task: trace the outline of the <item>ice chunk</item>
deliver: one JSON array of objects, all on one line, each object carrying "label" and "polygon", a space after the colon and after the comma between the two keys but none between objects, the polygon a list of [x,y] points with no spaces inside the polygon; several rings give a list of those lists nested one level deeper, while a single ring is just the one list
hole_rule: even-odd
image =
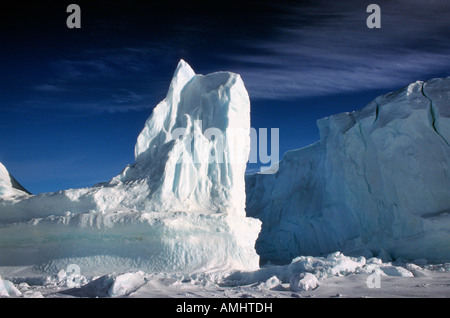
[{"label": "ice chunk", "polygon": [[282,283],[278,277],[276,276],[272,276],[264,282],[259,285],[259,288],[263,290],[265,289],[270,290],[278,289],[282,289]]},{"label": "ice chunk", "polygon": [[108,291],[108,295],[112,297],[116,297],[123,296],[127,295],[136,290],[140,287],[146,283],[144,272],[139,271],[134,273],[125,273],[116,277],[115,278],[111,286]]},{"label": "ice chunk", "polygon": [[387,276],[391,276],[410,277],[414,277],[414,276],[411,272],[404,268],[399,266],[391,266],[387,265],[389,266],[381,266],[380,268]]},{"label": "ice chunk", "polygon": [[423,269],[419,266],[411,263],[407,263],[409,264],[406,264],[406,269],[411,272],[414,276],[415,277],[427,277],[428,275],[427,270]]},{"label": "ice chunk", "polygon": [[24,298],[44,298],[44,297],[41,292],[37,291],[26,291],[23,295]]},{"label": "ice chunk", "polygon": [[290,289],[293,291],[306,291],[316,289],[319,285],[319,283],[315,275],[314,275],[310,273],[300,273],[302,274],[293,275],[290,280]]},{"label": "ice chunk", "polygon": [[322,279],[330,277],[347,275],[351,273],[354,273],[359,270],[365,265],[366,261],[364,257],[355,258],[346,256],[339,252],[329,254],[326,258],[322,257],[302,256],[293,259],[289,267],[291,272],[295,273],[312,272],[318,279]]},{"label": "ice chunk", "polygon": [[22,293],[17,288],[11,281],[2,279],[1,275],[0,278],[0,297],[17,297],[22,295]]}]

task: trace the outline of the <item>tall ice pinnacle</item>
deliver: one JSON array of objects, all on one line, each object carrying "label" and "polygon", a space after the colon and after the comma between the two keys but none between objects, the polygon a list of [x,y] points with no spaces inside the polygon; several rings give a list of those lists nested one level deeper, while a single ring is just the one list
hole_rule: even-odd
[{"label": "tall ice pinnacle", "polygon": [[133,180],[146,180],[150,187],[149,196],[145,202],[146,209],[161,211],[223,212],[244,215],[245,199],[245,169],[250,150],[250,101],[240,75],[228,72],[219,72],[206,75],[196,75],[192,69],[185,61],[181,60],[175,72],[166,98],[156,106],[138,138],[135,150],[136,162],[127,168],[117,179],[127,183]]},{"label": "tall ice pinnacle", "polygon": [[220,72],[204,75],[196,74],[186,62],[180,61],[172,79],[166,98],[156,106],[137,140],[134,163],[127,166],[120,174],[109,181],[89,188],[75,189],[29,196],[15,201],[0,199],[0,266],[38,264],[47,271],[56,272],[70,264],[77,264],[86,272],[98,274],[136,269],[163,272],[203,272],[235,270],[253,270],[259,267],[259,258],[254,247],[261,225],[260,221],[245,216],[245,169],[250,150],[250,104],[248,95],[239,74]]}]

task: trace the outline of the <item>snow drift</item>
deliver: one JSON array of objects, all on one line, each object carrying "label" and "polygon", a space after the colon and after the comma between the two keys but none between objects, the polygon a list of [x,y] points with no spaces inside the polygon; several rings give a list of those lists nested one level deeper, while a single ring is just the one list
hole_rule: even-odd
[{"label": "snow drift", "polygon": [[255,271],[234,271],[230,276],[218,278],[215,274],[195,273],[148,273],[138,270],[122,273],[111,273],[100,276],[87,276],[62,270],[56,274],[36,277],[30,276],[27,269],[13,269],[0,278],[0,297],[22,297],[26,298],[61,297],[207,297],[237,297],[241,298],[256,297],[266,297],[274,298],[283,297],[385,297],[389,295],[396,297],[403,295],[407,297],[446,297],[449,293],[446,283],[450,269],[450,264],[428,264],[423,260],[415,260],[419,265],[412,263],[404,263],[397,261],[384,263],[380,258],[350,257],[336,251],[324,257],[301,256],[294,259],[290,264],[279,266],[265,266]]},{"label": "snow drift", "polygon": [[[39,264],[40,268],[48,272],[57,272],[72,263],[80,265],[81,271],[102,274],[114,271],[126,271],[134,268],[165,272],[181,272],[212,271],[222,269],[239,269],[248,270],[258,268],[259,258],[254,249],[254,244],[260,229],[260,221],[245,216],[245,195],[244,174],[250,148],[250,104],[247,92],[239,75],[228,72],[217,72],[205,76],[196,74],[186,62],[180,61],[174,75],[166,98],[156,106],[138,138],[135,150],[135,163],[127,166],[121,174],[102,184],[89,188],[67,190],[10,200],[2,181],[0,196],[0,265],[26,265]],[[3,181],[5,173],[0,172]]]},{"label": "snow drift", "polygon": [[256,245],[257,251],[263,259],[287,263],[299,255],[318,255],[339,251],[352,255],[384,255],[409,259],[422,258],[437,262],[450,260],[450,84],[450,78],[413,83],[401,90],[378,97],[360,111],[335,115],[319,120],[320,140],[308,147],[287,152],[279,163],[279,171],[275,174],[254,174],[246,177],[247,199],[247,215],[259,218],[262,222],[262,230]]}]

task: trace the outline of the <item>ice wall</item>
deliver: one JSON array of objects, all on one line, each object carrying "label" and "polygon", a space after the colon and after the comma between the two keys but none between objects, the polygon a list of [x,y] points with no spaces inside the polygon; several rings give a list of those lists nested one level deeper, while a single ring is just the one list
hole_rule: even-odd
[{"label": "ice wall", "polygon": [[414,83],[399,91],[381,96],[359,111],[331,116],[318,121],[320,141],[308,147],[287,152],[279,164],[279,171],[273,175],[256,174],[247,176],[247,214],[260,219],[263,225],[256,247],[262,258],[280,262],[289,262],[294,257],[300,255],[318,255],[339,250],[349,254],[382,254],[386,252],[394,257],[411,258],[425,258],[436,261],[450,260],[450,107],[450,77]]}]

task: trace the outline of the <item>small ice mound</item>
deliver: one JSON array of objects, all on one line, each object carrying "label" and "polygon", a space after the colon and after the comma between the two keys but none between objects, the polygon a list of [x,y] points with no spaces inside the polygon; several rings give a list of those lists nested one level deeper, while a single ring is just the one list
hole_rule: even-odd
[{"label": "small ice mound", "polygon": [[291,273],[301,273],[308,272],[312,273],[320,280],[335,276],[345,276],[361,270],[366,263],[366,259],[363,257],[355,258],[346,256],[339,252],[329,254],[326,258],[322,257],[302,256],[293,259],[289,266]]},{"label": "small ice mound", "polygon": [[406,265],[406,269],[411,272],[414,276],[415,277],[425,277],[429,276],[428,271],[415,264],[409,263],[407,264]]},{"label": "small ice mound", "polygon": [[65,294],[77,297],[99,297],[103,298],[114,297],[120,297],[127,296],[139,289],[142,286],[147,283],[147,279],[146,274],[142,271],[138,271],[134,272],[124,272],[120,274],[112,273],[97,277],[94,277],[87,283],[82,284],[81,286],[63,291],[62,294]]},{"label": "small ice mound", "polygon": [[423,81],[416,81],[416,82],[409,84],[407,88],[406,95],[409,96],[415,93],[420,90],[423,84]]},{"label": "small ice mound", "polygon": [[116,297],[125,296],[137,290],[137,289],[145,284],[147,280],[146,280],[144,272],[140,271],[133,273],[125,273],[118,276],[114,279],[112,284],[108,291],[108,295],[111,297]]},{"label": "small ice mound", "polygon": [[398,266],[386,265],[388,266],[381,266],[380,269],[388,276],[408,277],[414,277],[414,276],[411,272],[406,269],[402,267]]},{"label": "small ice mound", "polygon": [[290,289],[297,292],[300,291],[307,291],[316,289],[319,285],[319,282],[315,275],[314,275],[310,273],[299,273],[301,274],[294,275],[291,277],[290,282]]},{"label": "small ice mound", "polygon": [[284,289],[282,285],[282,281],[276,276],[272,276],[264,282],[258,285],[259,289],[264,290],[280,290]]}]

